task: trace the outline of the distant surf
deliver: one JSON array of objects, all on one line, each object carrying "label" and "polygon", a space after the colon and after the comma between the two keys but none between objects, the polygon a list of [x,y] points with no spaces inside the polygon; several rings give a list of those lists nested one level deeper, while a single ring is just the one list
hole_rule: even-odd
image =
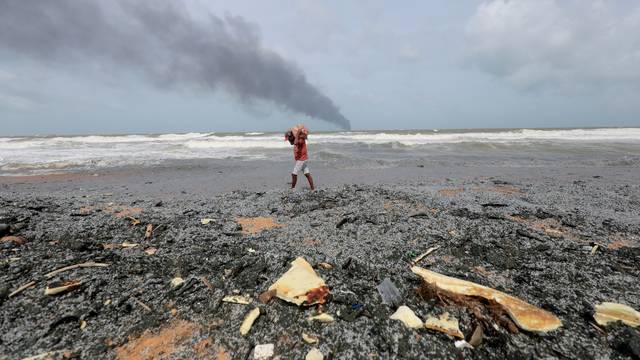
[{"label": "distant surf", "polygon": [[[284,141],[281,133],[269,132],[240,132],[236,133],[192,133],[180,134],[57,136],[0,137],[0,175],[28,175],[92,170],[104,168],[128,166],[153,166],[170,160],[191,159],[284,160],[291,158],[291,147]],[[502,151],[525,152],[529,154],[544,153],[617,153],[623,156],[640,156],[640,128],[599,128],[595,129],[484,129],[462,130],[402,130],[347,132],[312,132],[309,142],[312,159],[315,150],[318,161],[389,160],[428,156],[432,154],[478,153]]]}]

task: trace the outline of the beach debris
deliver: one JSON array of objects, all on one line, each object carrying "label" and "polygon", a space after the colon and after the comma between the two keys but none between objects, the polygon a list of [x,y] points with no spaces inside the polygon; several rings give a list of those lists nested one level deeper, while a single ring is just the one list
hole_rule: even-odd
[{"label": "beach debris", "polygon": [[139,246],[139,244],[126,242],[124,242],[121,244],[122,248],[133,248]]},{"label": "beach debris", "polygon": [[146,254],[151,256],[156,254],[157,250],[157,248],[153,247],[151,247],[144,250],[144,251]]},{"label": "beach debris", "polygon": [[309,344],[313,344],[318,342],[319,341],[318,337],[313,335],[302,332],[301,336],[302,336],[303,341],[304,341]]},{"label": "beach debris", "polygon": [[0,223],[0,238],[1,238],[10,233],[10,226],[7,224],[2,223],[1,225]]},{"label": "beach debris", "polygon": [[476,327],[469,340],[468,343],[475,348],[482,344],[482,343],[484,336],[484,332],[483,328],[481,324],[478,324]]},{"label": "beach debris", "polygon": [[274,283],[268,290],[276,290],[276,296],[281,299],[299,305],[306,305],[321,304],[325,302],[326,298],[329,294],[329,289],[321,278],[317,276],[310,264],[303,257],[297,257],[291,264],[291,268]]},{"label": "beach debris", "polygon": [[397,320],[401,321],[406,326],[413,329],[423,328],[424,324],[421,319],[417,317],[413,311],[408,307],[403,305],[398,308],[395,313],[390,316],[390,319]]},{"label": "beach debris", "polygon": [[70,350],[60,350],[56,351],[52,351],[32,356],[28,357],[22,358],[22,360],[48,360],[61,359],[59,358],[65,359],[69,359],[73,357],[73,352]]},{"label": "beach debris", "polygon": [[106,306],[110,305],[112,302],[112,300],[111,299],[107,299],[103,304]]},{"label": "beach debris", "polygon": [[130,216],[125,217],[131,221],[131,226],[136,226],[142,223],[141,222],[139,219]]},{"label": "beach debris", "polygon": [[242,228],[242,233],[246,235],[252,235],[257,234],[265,230],[274,228],[278,228],[283,226],[277,223],[275,218],[271,217],[237,217],[236,221]]},{"label": "beach debris", "polygon": [[338,317],[345,321],[350,322],[351,322],[355,321],[357,317],[361,315],[364,311],[364,305],[362,304],[353,304],[346,306],[342,311],[338,309],[338,314],[337,312]]},{"label": "beach debris", "polygon": [[415,258],[411,263],[412,267],[413,266],[417,265],[420,261],[430,254],[435,251],[440,247],[436,246],[428,249],[427,251],[420,255]]},{"label": "beach debris", "polygon": [[49,279],[63,272],[64,272],[78,268],[84,268],[103,267],[107,267],[111,265],[107,263],[85,262],[81,263],[64,267],[45,274],[45,278]]},{"label": "beach debris", "polygon": [[317,315],[309,317],[307,320],[310,321],[317,321],[323,323],[330,323],[334,321],[334,318],[330,315],[327,313],[322,313]]},{"label": "beach debris", "polygon": [[462,339],[464,338],[464,334],[460,331],[459,326],[458,320],[456,318],[450,317],[449,313],[446,312],[437,318],[433,316],[428,317],[425,321],[424,326],[429,329],[437,331]]},{"label": "beach debris", "polygon": [[259,296],[259,301],[264,304],[265,304],[269,302],[275,297],[276,297],[276,290],[274,289],[263,292]]},{"label": "beach debris", "polygon": [[318,264],[318,266],[326,270],[329,270],[333,268],[334,267],[330,264],[325,262],[322,262]]},{"label": "beach debris", "polygon": [[131,297],[133,298],[131,299],[148,312],[152,312],[152,310],[149,306],[145,304],[141,301],[135,297]]},{"label": "beach debris", "polygon": [[312,348],[307,354],[305,358],[305,360],[323,360],[324,358],[323,354],[322,353],[319,349],[315,348]]},{"label": "beach debris", "polygon": [[247,252],[250,253],[254,253],[257,251],[251,248],[247,248]]},{"label": "beach debris", "polygon": [[597,323],[598,324],[603,326],[613,322],[620,321],[632,327],[638,327],[640,324],[640,312],[626,305],[617,303],[608,302],[604,302],[595,306],[595,311],[594,318]]},{"label": "beach debris", "polygon": [[214,287],[211,283],[207,278],[203,276],[202,278],[201,276],[201,280],[204,284],[209,290],[213,290],[214,288]]},{"label": "beach debris", "polygon": [[393,282],[389,278],[385,278],[378,286],[377,284],[377,289],[382,299],[383,303],[392,307],[393,308],[397,308],[401,304],[402,300],[401,294]]},{"label": "beach debris", "polygon": [[599,245],[597,244],[595,245],[591,248],[590,254],[593,255],[596,253],[599,247]]},{"label": "beach debris", "polygon": [[172,279],[170,283],[171,287],[174,288],[174,289],[179,287],[184,284],[185,281],[180,277],[176,277]]},{"label": "beach debris", "polygon": [[249,312],[246,316],[240,327],[240,332],[243,336],[249,333],[250,330],[255,320],[259,317],[260,313],[260,309],[259,308],[255,308]]},{"label": "beach debris", "polygon": [[497,303],[502,306],[507,313],[517,326],[528,331],[545,332],[557,329],[562,325],[562,321],[551,313],[525,302],[522,300],[494,289],[471,282],[447,276],[415,266],[411,268],[414,273],[423,278],[425,282],[440,289],[459,295],[474,297],[480,297]]},{"label": "beach debris", "polygon": [[80,329],[83,330],[87,327],[87,322],[85,320],[81,320],[80,323]]},{"label": "beach debris", "polygon": [[215,221],[215,219],[209,218],[205,218],[201,219],[201,221],[202,226],[203,225],[207,225],[213,221]]},{"label": "beach debris", "polygon": [[466,341],[464,340],[459,340],[454,342],[455,347],[459,349],[463,349],[467,348],[470,349],[474,349],[474,347]]},{"label": "beach debris", "polygon": [[270,343],[271,344],[260,344],[255,346],[254,350],[254,354],[253,358],[256,360],[263,360],[271,358],[274,354],[274,344]]},{"label": "beach debris", "polygon": [[8,296],[10,298],[19,294],[23,291],[36,285],[36,281],[31,281],[21,286],[17,289],[10,293]]},{"label": "beach debris", "polygon": [[226,296],[221,300],[224,302],[232,303],[241,304],[245,305],[250,304],[250,300],[248,298],[238,295],[233,295],[231,296]]},{"label": "beach debris", "polygon": [[[137,338],[130,337],[127,343],[120,346],[115,349],[115,358],[119,360],[180,358],[179,352],[184,350],[184,344],[192,341],[195,335],[200,331],[200,327],[193,323],[183,320],[174,320],[158,329],[147,329]],[[113,346],[113,341],[110,339],[106,341],[107,346]]]},{"label": "beach debris", "polygon": [[78,287],[82,284],[82,282],[78,280],[72,280],[64,282],[59,286],[53,287],[49,287],[47,286],[44,291],[44,294],[50,296],[60,294],[65,292],[70,291]]},{"label": "beach debris", "polygon": [[10,236],[5,236],[1,238],[0,239],[1,242],[11,242],[13,246],[18,246],[22,245],[26,242],[25,238],[21,236],[9,235]]},{"label": "beach debris", "polygon": [[145,239],[147,239],[151,238],[153,231],[153,226],[152,224],[148,224],[146,227],[145,234]]}]

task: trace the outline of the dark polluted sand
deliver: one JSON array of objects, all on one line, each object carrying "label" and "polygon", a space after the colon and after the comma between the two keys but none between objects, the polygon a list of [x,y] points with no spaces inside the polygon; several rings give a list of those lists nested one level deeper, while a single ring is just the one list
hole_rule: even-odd
[{"label": "dark polluted sand", "polygon": [[[606,301],[619,302],[640,310],[640,170],[634,167],[541,167],[434,165],[371,169],[335,169],[325,163],[312,164],[319,191],[286,190],[290,163],[237,163],[220,161],[143,169],[124,169],[49,177],[0,178],[0,223],[7,224],[15,238],[0,243],[0,359],[15,359],[58,350],[54,357],[141,359],[161,358],[250,359],[257,344],[274,344],[274,354],[282,359],[301,359],[315,346],[327,359],[458,358],[490,359],[555,358],[638,358],[638,330],[625,325],[598,326],[593,319],[593,306]],[[549,333],[528,332],[511,325],[508,318],[479,319],[473,308],[421,291],[422,281],[410,271],[410,261],[436,245],[438,249],[420,261],[419,265],[442,274],[479,283],[518,297],[559,317],[564,325]],[[403,304],[411,308],[421,320],[447,312],[458,320],[467,341],[479,322],[485,325],[483,342],[474,349],[456,349],[453,337],[428,329],[413,330],[388,317],[396,310],[383,303],[375,287],[387,277],[399,288]],[[275,298],[265,305],[257,298],[286,271],[297,256],[307,259],[332,292],[324,306],[300,307]],[[245,337],[238,331],[246,314],[257,306],[261,313]],[[71,281],[80,281],[80,285],[58,295],[45,295],[45,290]],[[47,272],[88,261],[109,266],[74,268],[46,278]],[[307,318],[322,310],[336,319],[330,323],[309,322]],[[251,300],[249,306],[221,301],[227,295],[241,295]],[[34,285],[9,298],[8,294],[33,280]],[[316,344],[305,343],[302,333],[319,338]],[[170,283],[177,276],[185,281],[175,289]]]}]

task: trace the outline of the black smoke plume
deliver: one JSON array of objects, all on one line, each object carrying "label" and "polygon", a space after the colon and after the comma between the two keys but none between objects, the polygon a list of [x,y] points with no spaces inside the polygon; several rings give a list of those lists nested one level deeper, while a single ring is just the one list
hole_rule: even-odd
[{"label": "black smoke plume", "polygon": [[263,47],[257,28],[240,17],[232,16],[219,17],[209,13],[206,21],[195,21],[185,7],[177,1],[161,0],[113,1],[67,0],[0,0],[0,55],[27,57],[36,61],[69,67],[85,64],[107,69],[141,72],[155,86],[163,88],[187,87],[210,91],[220,88],[234,95],[242,102],[250,103],[256,100],[269,101],[290,110],[332,123],[348,130],[351,125],[331,100],[308,82],[304,74],[299,68],[276,53]]}]

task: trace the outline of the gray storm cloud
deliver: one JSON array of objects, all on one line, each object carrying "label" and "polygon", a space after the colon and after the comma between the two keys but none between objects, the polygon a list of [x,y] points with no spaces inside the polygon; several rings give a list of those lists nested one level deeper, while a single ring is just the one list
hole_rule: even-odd
[{"label": "gray storm cloud", "polygon": [[290,110],[332,123],[348,130],[351,125],[331,100],[310,83],[299,68],[276,53],[263,47],[257,28],[240,17],[230,16],[220,17],[210,14],[205,21],[195,21],[183,6],[174,1],[135,1],[17,0],[0,0],[0,54],[24,56],[33,60],[57,66],[71,67],[81,64],[108,69],[140,72],[155,86],[162,88],[187,87],[210,91],[220,88],[236,96],[242,102],[250,103],[256,100],[269,101]]}]

